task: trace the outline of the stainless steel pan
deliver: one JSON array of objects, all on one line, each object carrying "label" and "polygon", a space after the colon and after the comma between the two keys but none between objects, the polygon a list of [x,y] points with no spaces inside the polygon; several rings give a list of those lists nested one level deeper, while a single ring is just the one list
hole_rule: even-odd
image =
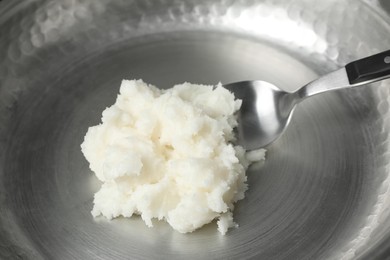
[{"label": "stainless steel pan", "polygon": [[389,80],[364,88],[320,95],[302,104],[285,135],[269,148],[266,162],[251,169],[248,173],[249,190],[245,199],[238,203],[235,214],[239,227],[221,237],[213,223],[191,234],[184,235],[173,231],[167,224],[156,222],[154,228],[148,229],[139,218],[108,220],[91,218],[92,196],[100,184],[90,171],[79,146],[88,127],[99,122],[102,110],[113,103],[122,79],[141,79],[165,88],[185,81],[210,84],[259,79],[268,81],[287,90],[293,90],[316,78],[353,60],[390,48],[390,3],[386,0],[329,0],[325,1],[301,0],[288,1],[276,0],[218,0],[212,1],[146,0],[83,0],[33,1],[5,0],[0,2],[0,258],[15,259],[384,259],[390,255],[390,198],[389,179],[390,145]]}]

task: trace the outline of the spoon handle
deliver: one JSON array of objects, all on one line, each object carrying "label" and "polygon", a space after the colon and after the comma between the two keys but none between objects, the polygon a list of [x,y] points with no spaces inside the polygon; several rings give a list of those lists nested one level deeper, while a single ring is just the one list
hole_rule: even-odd
[{"label": "spoon handle", "polygon": [[375,81],[380,80],[390,75],[390,50],[368,57],[355,61],[350,63],[345,66],[350,84],[352,85],[357,84],[361,84],[370,83]]},{"label": "spoon handle", "polygon": [[348,64],[344,67],[319,78],[309,83],[297,91],[294,95],[298,94],[297,102],[301,101],[306,98],[314,95],[322,93],[327,91],[353,87],[366,84],[385,79],[390,77],[390,50],[355,61]]}]

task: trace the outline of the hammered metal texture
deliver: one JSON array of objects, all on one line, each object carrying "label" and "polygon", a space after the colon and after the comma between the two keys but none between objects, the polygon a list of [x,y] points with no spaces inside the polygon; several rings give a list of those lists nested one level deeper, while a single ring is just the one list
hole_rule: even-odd
[{"label": "hammered metal texture", "polygon": [[249,190],[244,200],[238,203],[235,216],[240,226],[224,236],[219,235],[213,223],[187,236],[173,231],[167,224],[156,222],[154,228],[148,229],[139,218],[108,220],[91,217],[92,199],[100,184],[90,171],[79,146],[88,127],[99,123],[102,110],[113,103],[122,78],[142,78],[148,82],[165,88],[185,81],[210,84],[256,79],[266,80],[287,90],[293,90],[318,77],[353,60],[390,48],[390,6],[387,0],[290,0],[216,0],[212,1],[146,0],[83,0],[33,1],[5,0],[0,2],[0,258],[7,259],[384,259],[390,252],[389,126],[389,80],[364,88],[359,88],[320,95],[306,101],[299,106],[285,135],[269,148],[266,163],[254,166],[248,173]]}]

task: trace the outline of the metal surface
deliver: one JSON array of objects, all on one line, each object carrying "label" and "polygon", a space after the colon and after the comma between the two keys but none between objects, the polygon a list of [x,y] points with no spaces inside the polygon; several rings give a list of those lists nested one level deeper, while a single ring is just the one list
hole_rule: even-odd
[{"label": "metal surface", "polygon": [[245,81],[228,84],[223,86],[235,94],[235,97],[242,100],[242,105],[238,115],[238,120],[239,124],[237,128],[238,142],[243,147],[248,150],[263,148],[269,145],[276,140],[282,135],[289,123],[295,107],[306,98],[329,91],[344,89],[368,84],[380,80],[388,78],[389,74],[383,77],[373,79],[357,84],[350,84],[347,73],[344,67],[323,76],[311,82],[294,92],[287,92],[270,83],[263,81]]},{"label": "metal surface", "polygon": [[148,229],[139,218],[113,220],[93,219],[90,213],[93,194],[101,184],[94,177],[80,151],[80,145],[88,126],[98,124],[103,109],[114,102],[122,78],[142,78],[147,82],[166,87],[185,81],[210,84],[262,79],[290,91],[355,59],[389,49],[390,22],[388,1],[365,0],[323,1],[301,0],[287,1],[275,0],[155,1],[86,0],[28,1],[2,0],[0,7],[0,258],[14,259],[287,259],[382,259],[389,254],[390,228],[389,159],[389,82],[384,82],[371,87],[323,94],[306,101],[299,106],[285,134],[269,148],[266,162],[251,169],[248,173],[249,190],[245,199],[239,202],[234,216],[240,227],[223,236],[219,235],[213,223],[191,234],[185,235],[174,232],[165,223],[156,223],[154,229]]}]

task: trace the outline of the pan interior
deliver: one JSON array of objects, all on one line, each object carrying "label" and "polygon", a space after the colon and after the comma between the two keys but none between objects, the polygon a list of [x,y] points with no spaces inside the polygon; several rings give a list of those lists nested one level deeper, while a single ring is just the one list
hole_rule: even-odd
[{"label": "pan interior", "polygon": [[[365,88],[328,93],[311,98],[299,106],[286,133],[269,148],[265,163],[253,166],[247,173],[249,188],[245,199],[238,203],[234,213],[239,227],[222,236],[216,231],[216,224],[212,223],[193,233],[185,235],[175,232],[165,223],[154,221],[154,228],[147,228],[139,217],[109,221],[91,216],[93,195],[101,185],[91,172],[80,150],[80,145],[89,126],[99,124],[102,110],[114,103],[122,79],[138,79],[165,88],[184,82],[211,84],[261,79],[291,91],[355,58],[371,54],[390,46],[389,39],[382,39],[390,30],[388,22],[382,13],[362,1],[340,1],[338,8],[333,8],[330,1],[314,5],[308,1],[295,1],[288,5],[279,1],[248,1],[237,3],[226,1],[188,1],[165,3],[158,1],[63,1],[53,2],[37,1],[33,4],[0,4],[0,8],[5,15],[0,25],[6,36],[0,42],[5,59],[0,62],[0,121],[1,239],[0,256],[16,255],[33,259],[175,259],[238,258],[275,259],[296,259],[351,258],[370,253],[389,231],[387,205],[388,185],[388,81]],[[346,6],[362,13],[364,21],[348,14]],[[355,26],[366,33],[355,30]]]}]

